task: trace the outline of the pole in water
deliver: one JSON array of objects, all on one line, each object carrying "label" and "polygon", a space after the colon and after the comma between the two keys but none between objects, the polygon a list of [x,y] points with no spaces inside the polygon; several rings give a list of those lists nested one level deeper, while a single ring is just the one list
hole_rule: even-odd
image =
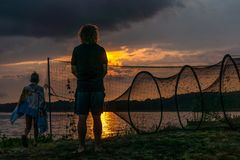
[{"label": "pole in water", "polygon": [[50,130],[50,134],[52,137],[52,124],[51,109],[51,88],[50,73],[50,58],[49,57],[47,58],[48,64],[47,62],[48,67],[47,65],[48,71],[48,105],[49,113],[49,117],[50,125],[49,123],[50,128],[49,126]]}]

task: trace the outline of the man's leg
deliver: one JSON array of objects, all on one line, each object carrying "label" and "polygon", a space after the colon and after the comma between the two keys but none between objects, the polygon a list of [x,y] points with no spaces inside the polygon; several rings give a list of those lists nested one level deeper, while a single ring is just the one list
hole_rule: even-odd
[{"label": "man's leg", "polygon": [[92,92],[91,97],[91,109],[94,122],[94,129],[95,145],[95,151],[99,151],[101,150],[99,146],[101,140],[102,130],[101,113],[103,112],[104,96],[105,96],[104,92]]},{"label": "man's leg", "polygon": [[94,125],[94,133],[95,143],[95,147],[98,147],[101,141],[102,129],[102,124],[101,120],[100,115],[93,115]]},{"label": "man's leg", "polygon": [[79,114],[78,129],[78,136],[80,144],[79,148],[79,152],[80,152],[84,151],[85,147],[85,140],[87,129],[86,123],[87,115],[85,115],[81,114],[80,116]]},{"label": "man's leg", "polygon": [[85,149],[85,140],[87,129],[86,122],[89,111],[90,94],[87,92],[80,92],[76,91],[75,100],[75,110],[74,112],[79,115],[78,128],[78,136],[80,144],[79,145],[78,151],[79,153],[84,151]]}]

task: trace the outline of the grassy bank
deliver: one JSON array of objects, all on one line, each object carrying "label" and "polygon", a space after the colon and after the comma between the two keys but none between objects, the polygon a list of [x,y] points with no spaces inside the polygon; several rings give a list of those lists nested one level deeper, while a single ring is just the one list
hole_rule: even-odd
[{"label": "grassy bank", "polygon": [[198,159],[211,160],[219,159],[228,160],[240,159],[240,132],[221,130],[210,130],[206,131],[163,131],[159,133],[146,135],[128,135],[120,137],[115,137],[104,139],[102,144],[105,149],[105,151],[101,153],[96,153],[93,151],[92,144],[88,142],[87,152],[83,154],[74,153],[77,147],[78,143],[76,140],[64,140],[64,139],[53,141],[43,139],[37,147],[30,147],[27,149],[22,148],[19,139],[2,139],[0,143],[0,159],[33,159],[35,160],[40,159],[64,159],[68,160],[73,159],[187,159],[192,159],[196,160]]}]

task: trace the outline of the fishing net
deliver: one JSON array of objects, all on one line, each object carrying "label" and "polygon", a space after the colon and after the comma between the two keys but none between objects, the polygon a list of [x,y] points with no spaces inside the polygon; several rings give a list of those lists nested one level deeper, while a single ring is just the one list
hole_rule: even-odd
[{"label": "fishing net", "polygon": [[231,128],[236,129],[240,127],[240,119],[239,115],[240,107],[240,82],[239,71],[238,67],[236,63],[230,56],[226,56],[223,60],[223,67],[221,71],[220,78],[221,83],[220,84],[221,88],[220,92],[221,98],[221,104],[223,108],[224,115],[227,121]]},{"label": "fishing net", "polygon": [[[208,66],[197,66],[193,67],[189,66],[179,67],[129,67],[109,66],[108,73],[104,80],[106,96],[104,110],[107,112],[113,112],[130,125],[139,133],[154,132],[164,128],[170,128],[197,129],[201,127],[211,126],[219,126],[220,122],[225,125],[235,128],[240,127],[238,122],[239,116],[240,103],[239,60],[238,58],[233,59],[230,55],[226,55],[222,61],[214,65]],[[51,89],[51,93],[53,97],[53,108],[57,109],[54,103],[61,101],[70,102],[65,107],[65,112],[73,112],[73,104],[76,85],[76,79],[71,73],[71,67],[70,62],[50,61]],[[62,106],[61,110],[64,110]]]},{"label": "fishing net", "polygon": [[224,116],[220,102],[220,81],[219,76],[221,69],[221,62],[218,63],[210,66],[197,68],[195,66],[194,71],[195,71],[202,90],[203,102],[203,117],[201,125],[201,128],[208,128],[224,126],[224,124],[218,122],[220,122],[225,121]]},{"label": "fishing net", "polygon": [[179,73],[176,81],[175,94],[175,102],[180,123],[183,129],[185,126],[189,126],[190,122],[195,124],[191,126],[195,129],[199,128],[203,118],[203,99],[201,87],[196,74],[193,68],[189,66],[186,66],[182,68],[182,69]]}]

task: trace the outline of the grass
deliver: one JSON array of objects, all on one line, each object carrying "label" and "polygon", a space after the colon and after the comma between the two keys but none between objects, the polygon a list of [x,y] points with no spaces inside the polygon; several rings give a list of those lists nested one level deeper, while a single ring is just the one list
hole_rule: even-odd
[{"label": "grass", "polygon": [[60,139],[53,141],[43,138],[37,147],[33,147],[31,146],[27,149],[21,147],[20,139],[2,139],[0,142],[0,159],[30,159],[38,160],[39,159],[59,160],[82,159],[154,159],[159,159],[163,160],[168,159],[175,159],[214,160],[228,160],[240,159],[240,132],[219,129],[219,130],[213,129],[215,130],[186,131],[179,130],[165,131],[157,133],[145,135],[128,135],[104,139],[102,144],[105,149],[105,151],[101,153],[94,153],[92,145],[89,141],[88,144],[86,153],[80,154],[74,153],[79,143],[75,140]]}]

